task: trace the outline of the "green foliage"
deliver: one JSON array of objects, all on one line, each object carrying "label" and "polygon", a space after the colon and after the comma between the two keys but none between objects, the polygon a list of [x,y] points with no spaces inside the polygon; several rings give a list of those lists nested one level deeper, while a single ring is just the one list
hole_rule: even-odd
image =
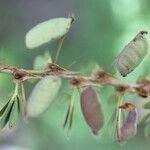
[{"label": "green foliage", "polygon": [[23,110],[22,108],[23,102],[22,87],[22,85],[17,83],[16,84],[16,85],[14,93],[11,98],[4,106],[1,110],[0,113],[0,127],[1,129],[5,127],[7,124],[8,123],[9,128],[11,128],[15,126],[18,120],[20,114]]},{"label": "green foliage", "polygon": [[[10,100],[8,104],[8,106],[7,104],[4,106],[5,108],[5,110],[3,112],[2,116],[0,120],[0,127],[1,129],[4,128],[8,121],[10,117],[10,113],[13,105],[13,101]],[[7,107],[5,107],[5,106],[7,105]]]},{"label": "green foliage", "polygon": [[63,126],[66,131],[65,130],[67,137],[69,133],[70,128],[71,129],[73,121],[73,117],[74,109],[75,105],[74,107],[75,103],[75,95],[73,90],[70,96],[69,95],[68,103],[68,107],[65,118],[63,125]]},{"label": "green foliage", "polygon": [[12,105],[12,106],[10,114],[10,118],[8,122],[9,128],[11,128],[15,126],[18,120],[20,112],[21,111],[19,107],[20,103],[19,105],[20,101],[19,103],[20,100],[17,96]]}]

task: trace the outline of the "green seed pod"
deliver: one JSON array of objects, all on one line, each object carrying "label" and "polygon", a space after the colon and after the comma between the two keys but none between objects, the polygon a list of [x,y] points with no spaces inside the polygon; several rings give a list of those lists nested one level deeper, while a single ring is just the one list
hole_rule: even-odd
[{"label": "green seed pod", "polygon": [[59,90],[61,86],[61,79],[57,77],[53,76],[47,76],[43,78],[35,85],[35,86],[31,94],[30,95],[27,105],[27,111],[29,116],[32,117],[36,117],[43,113],[45,111],[46,111],[58,94]]},{"label": "green seed pod", "polygon": [[58,39],[65,35],[69,30],[71,26],[73,19],[73,18],[69,17],[71,18],[57,18],[51,19],[47,21],[41,23],[32,28],[26,35],[26,40],[25,38],[26,46],[29,49],[33,49],[38,47],[42,45],[52,41],[53,40]]},{"label": "green seed pod", "polygon": [[148,48],[148,42],[146,38],[146,35],[149,33],[146,31],[142,31],[140,32],[139,32],[131,42],[127,45],[125,47],[121,53],[119,55],[117,59],[117,68],[121,75],[124,77],[135,69],[141,62],[145,56],[147,52]]},{"label": "green seed pod", "polygon": [[81,94],[81,98],[80,101],[81,105],[81,109],[85,120],[88,125],[91,129],[93,133],[93,134],[97,135],[99,130],[103,127],[104,122],[103,115],[100,104],[97,97],[95,90],[91,87],[86,88]]}]

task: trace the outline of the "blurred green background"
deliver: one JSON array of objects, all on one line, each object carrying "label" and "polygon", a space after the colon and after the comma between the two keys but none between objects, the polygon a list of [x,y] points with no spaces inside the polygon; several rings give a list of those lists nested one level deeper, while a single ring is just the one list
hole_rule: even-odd
[{"label": "blurred green background", "polygon": [[[90,72],[96,63],[105,69],[109,66],[116,56],[129,41],[141,30],[145,30],[150,31],[150,0],[67,0],[0,0],[0,60],[4,63],[30,69],[33,67],[33,61],[36,56],[43,54],[48,48],[53,57],[58,44],[58,42],[54,42],[46,48],[40,49],[33,51],[26,50],[25,45],[25,33],[35,25],[50,18],[61,17],[65,17],[70,14],[74,13],[77,19],[68,34],[62,49],[61,55],[58,63],[62,66],[67,67],[75,61],[77,62],[69,68],[73,70],[80,71],[86,74]],[[12,145],[19,147],[23,147],[30,150],[85,150],[99,150],[103,149],[108,150],[117,150],[121,149],[126,150],[150,150],[150,141],[144,138],[142,127],[138,130],[136,138],[132,139],[122,146],[118,145],[107,127],[105,126],[99,137],[94,137],[91,133],[84,120],[80,110],[79,101],[79,94],[76,95],[76,103],[73,126],[68,140],[65,135],[62,126],[66,105],[63,101],[65,93],[68,93],[69,86],[65,82],[63,88],[58,96],[58,98],[49,109],[48,111],[38,118],[34,119],[22,120],[15,129],[11,130],[4,129],[0,134],[0,150],[7,145],[7,149],[9,150]],[[10,77],[6,75],[0,75],[0,91],[1,107],[6,102],[8,97],[14,88],[14,85]],[[112,107],[108,105],[107,99],[113,92],[113,88],[105,87],[97,92],[100,95],[106,122],[107,122],[112,112]],[[150,62],[148,54],[143,63],[124,80],[118,73],[117,77],[128,82],[135,82],[139,76],[148,71]],[[27,81],[25,84],[26,90],[26,96],[28,97],[34,85]]]}]

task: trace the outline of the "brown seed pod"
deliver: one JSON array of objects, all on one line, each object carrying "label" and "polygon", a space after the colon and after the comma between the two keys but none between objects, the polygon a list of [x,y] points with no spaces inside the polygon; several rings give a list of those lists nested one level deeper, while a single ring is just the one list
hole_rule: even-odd
[{"label": "brown seed pod", "polygon": [[125,47],[121,53],[119,55],[117,59],[117,68],[121,75],[124,77],[135,69],[141,62],[145,56],[147,52],[148,48],[148,43],[146,37],[146,35],[149,33],[146,31],[140,31],[131,42],[127,45]]},{"label": "brown seed pod", "polygon": [[121,133],[119,141],[121,143],[123,143],[132,138],[136,135],[137,131],[137,119],[138,117],[136,108],[133,108],[131,111],[129,107],[130,112],[129,110],[127,117],[122,126],[120,129],[120,135]]},{"label": "brown seed pod", "polygon": [[91,87],[87,87],[81,94],[81,98],[80,101],[81,105],[81,109],[85,120],[88,125],[91,129],[94,135],[97,135],[99,130],[103,127],[104,121],[104,119],[100,103],[99,104],[98,98],[94,89],[90,86]]}]

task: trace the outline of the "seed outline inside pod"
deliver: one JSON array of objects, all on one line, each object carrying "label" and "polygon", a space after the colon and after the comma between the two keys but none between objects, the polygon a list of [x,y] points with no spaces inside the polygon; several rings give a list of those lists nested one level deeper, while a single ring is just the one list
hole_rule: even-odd
[{"label": "seed outline inside pod", "polygon": [[121,75],[124,77],[128,74],[132,72],[142,61],[146,54],[148,50],[148,42],[146,36],[149,33],[146,31],[140,31],[133,39],[133,40],[126,45],[121,53],[118,55],[117,60],[117,68]]}]

